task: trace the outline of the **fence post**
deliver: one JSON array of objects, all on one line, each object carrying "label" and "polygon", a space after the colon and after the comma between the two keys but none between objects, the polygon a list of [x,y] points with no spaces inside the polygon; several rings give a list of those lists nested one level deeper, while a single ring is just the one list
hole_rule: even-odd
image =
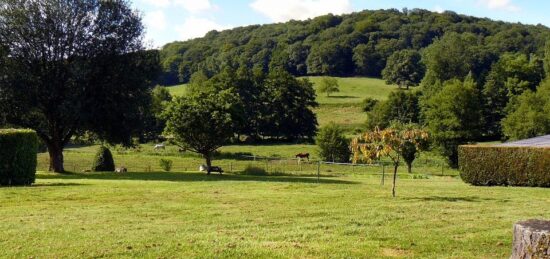
[{"label": "fence post", "polygon": [[233,169],[232,162],[230,162],[230,173],[233,173]]},{"label": "fence post", "polygon": [[444,163],[442,163],[441,166],[441,175],[444,176]]},{"label": "fence post", "polygon": [[320,181],[320,171],[321,161],[318,162],[317,171],[317,180],[319,184]]},{"label": "fence post", "polygon": [[386,164],[382,163],[382,174],[381,185],[384,185],[385,179],[385,165]]}]

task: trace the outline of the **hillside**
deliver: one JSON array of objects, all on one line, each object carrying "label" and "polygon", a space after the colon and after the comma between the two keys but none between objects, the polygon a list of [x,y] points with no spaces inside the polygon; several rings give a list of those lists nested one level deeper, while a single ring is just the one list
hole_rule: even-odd
[{"label": "hillside", "polygon": [[[387,85],[383,80],[374,78],[337,78],[340,87],[340,91],[332,94],[328,97],[322,93],[317,93],[317,102],[320,104],[318,108],[314,109],[320,125],[323,126],[330,122],[334,122],[344,127],[350,131],[362,126],[367,118],[367,114],[361,110],[361,102],[368,97],[379,100],[385,100],[388,96],[390,92],[396,90],[398,86]],[[172,95],[177,96],[184,95],[186,84],[174,86],[167,88]],[[308,77],[314,84],[316,90],[322,77]]]},{"label": "hillside", "polygon": [[433,43],[435,39],[452,32],[473,35],[482,46],[483,57],[489,65],[502,53],[513,52],[543,56],[546,39],[550,36],[550,29],[542,25],[536,26],[508,23],[482,18],[460,15],[453,12],[438,13],[417,9],[399,11],[395,9],[388,10],[365,11],[339,16],[327,15],[304,21],[292,21],[285,23],[241,27],[220,32],[214,31],[208,33],[205,37],[183,42],[176,42],[165,45],[161,50],[161,60],[164,73],[161,80],[163,85],[174,85],[187,82],[192,74],[198,71],[202,71],[210,75],[216,74],[224,66],[238,67],[245,66],[249,68],[260,69],[265,72],[274,67],[283,67],[296,76],[314,75],[359,76],[379,77],[388,57],[397,50],[408,49],[421,50]]}]

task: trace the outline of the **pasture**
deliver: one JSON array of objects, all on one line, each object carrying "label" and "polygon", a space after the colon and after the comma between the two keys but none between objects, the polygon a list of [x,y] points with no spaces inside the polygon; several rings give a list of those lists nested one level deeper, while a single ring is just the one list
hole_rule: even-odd
[{"label": "pasture", "polygon": [[5,257],[96,257],[119,258],[123,257],[202,258],[252,257],[335,258],[506,258],[510,253],[512,224],[523,218],[550,218],[550,190],[534,188],[481,188],[468,186],[456,177],[441,177],[433,176],[428,179],[412,179],[404,173],[398,181],[398,198],[391,198],[390,184],[381,186],[378,174],[349,173],[335,177],[322,177],[319,181],[311,177],[227,175],[206,175],[194,172],[173,173],[83,174],[62,175],[40,172],[35,186],[26,188],[0,188],[2,228],[0,247]]},{"label": "pasture", "polygon": [[[319,125],[324,126],[330,122],[334,122],[341,125],[350,132],[357,128],[361,128],[363,124],[367,119],[367,114],[361,110],[361,102],[368,97],[380,100],[386,100],[390,92],[399,89],[394,85],[387,85],[384,80],[373,78],[356,77],[352,78],[337,78],[340,88],[340,92],[334,93],[329,97],[322,93],[317,93],[317,102],[321,105],[313,110],[317,114]],[[186,85],[166,87],[173,96],[180,96],[185,94],[186,89]],[[308,77],[314,84],[314,88],[317,89],[322,77]]]}]

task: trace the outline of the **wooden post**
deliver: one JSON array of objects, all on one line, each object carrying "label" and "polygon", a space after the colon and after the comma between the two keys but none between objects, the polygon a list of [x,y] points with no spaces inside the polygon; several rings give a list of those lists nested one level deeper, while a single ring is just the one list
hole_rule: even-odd
[{"label": "wooden post", "polygon": [[233,169],[232,162],[230,162],[230,173],[233,173]]},{"label": "wooden post", "polygon": [[385,183],[385,164],[382,164],[382,174],[381,185],[384,185]]},{"label": "wooden post", "polygon": [[319,160],[317,167],[317,180],[319,184],[320,181],[320,169],[321,163]]},{"label": "wooden post", "polygon": [[550,221],[536,220],[529,220],[527,221],[519,222],[514,225],[513,238],[513,246],[511,259],[536,258],[550,258]]}]

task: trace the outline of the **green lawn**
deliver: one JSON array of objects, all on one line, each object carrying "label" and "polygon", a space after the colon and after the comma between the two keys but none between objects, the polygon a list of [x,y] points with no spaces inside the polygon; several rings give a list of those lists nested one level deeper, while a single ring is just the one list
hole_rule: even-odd
[{"label": "green lawn", "polygon": [[181,84],[183,85],[179,85],[167,87],[167,88],[171,95],[176,96],[183,96],[185,94],[186,88],[186,84]]},{"label": "green lawn", "polygon": [[[355,77],[351,78],[337,78],[341,92],[333,93],[329,98],[323,93],[317,93],[317,100],[321,105],[326,104],[357,104],[362,102],[367,97],[369,97],[380,100],[386,100],[390,92],[398,89],[396,85],[387,85],[383,80],[375,78],[366,78]],[[308,77],[314,84],[316,90],[323,77]]]},{"label": "green lawn", "polygon": [[2,257],[14,258],[109,257],[179,258],[184,257],[207,258],[245,257],[284,258],[393,258],[507,258],[510,252],[513,222],[529,218],[550,218],[550,190],[534,188],[481,188],[468,186],[455,177],[432,177],[427,180],[398,179],[398,198],[391,198],[390,185],[380,186],[380,175],[350,174],[337,177],[325,177],[318,183],[316,178],[279,176],[265,177],[230,175],[216,175],[208,176],[198,173],[150,173],[66,175],[39,173],[36,185],[28,188],[0,188],[0,226],[3,230],[0,234]]}]

